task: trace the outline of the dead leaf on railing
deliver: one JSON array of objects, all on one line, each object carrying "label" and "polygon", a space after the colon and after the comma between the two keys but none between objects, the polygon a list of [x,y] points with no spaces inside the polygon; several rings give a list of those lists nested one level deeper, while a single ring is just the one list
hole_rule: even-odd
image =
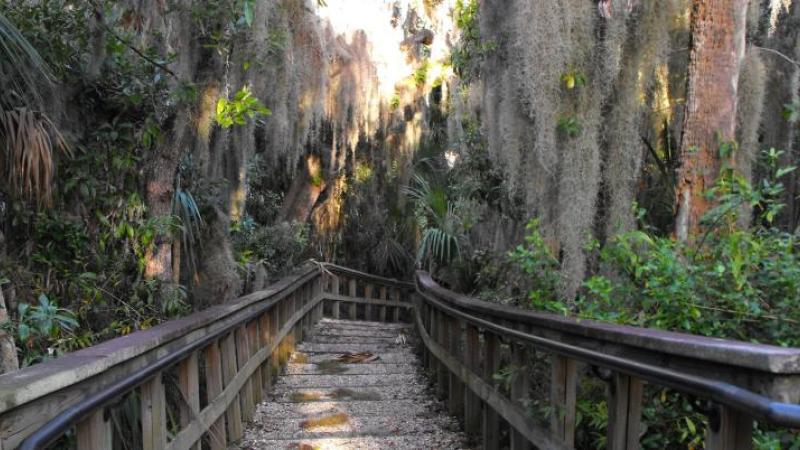
[{"label": "dead leaf on railing", "polygon": [[341,355],[337,357],[337,360],[343,363],[348,364],[356,364],[367,363],[375,361],[379,359],[379,357],[369,352],[365,352],[353,353],[349,352]]}]

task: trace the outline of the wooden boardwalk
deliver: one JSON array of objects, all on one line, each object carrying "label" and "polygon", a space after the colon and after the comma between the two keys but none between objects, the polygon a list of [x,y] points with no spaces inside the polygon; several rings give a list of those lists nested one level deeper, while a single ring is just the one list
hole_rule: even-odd
[{"label": "wooden boardwalk", "polygon": [[447,415],[442,404],[431,394],[412,347],[417,341],[411,326],[406,324],[323,319],[297,348],[268,399],[258,406],[252,420],[248,425],[243,439],[236,448],[243,449],[431,449],[460,449],[469,447],[456,419]]}]

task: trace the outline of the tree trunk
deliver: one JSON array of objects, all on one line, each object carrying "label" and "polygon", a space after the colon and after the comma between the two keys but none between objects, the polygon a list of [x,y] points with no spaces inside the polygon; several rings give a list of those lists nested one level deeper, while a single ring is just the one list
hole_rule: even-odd
[{"label": "tree trunk", "polygon": [[740,67],[744,56],[746,27],[747,0],[694,0],[692,15],[692,45],[690,55],[685,119],[681,147],[682,166],[679,173],[677,195],[676,237],[684,242],[700,230],[700,220],[712,205],[704,196],[705,191],[713,186],[720,168],[719,147],[721,142],[729,142],[735,140],[737,104],[737,91]]},{"label": "tree trunk", "polygon": [[[13,337],[5,331],[0,330],[0,374],[8,373],[18,370],[19,364],[17,353]],[[6,322],[9,318],[2,289],[0,289],[0,323]]]}]

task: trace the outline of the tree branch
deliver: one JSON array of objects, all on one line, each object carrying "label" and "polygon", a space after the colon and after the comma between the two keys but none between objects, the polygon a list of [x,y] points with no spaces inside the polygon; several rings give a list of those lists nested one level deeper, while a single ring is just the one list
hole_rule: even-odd
[{"label": "tree branch", "polygon": [[752,45],[752,47],[756,49],[774,54],[778,56],[788,62],[800,68],[800,62],[793,59],[781,52],[777,50],[769,48]]}]

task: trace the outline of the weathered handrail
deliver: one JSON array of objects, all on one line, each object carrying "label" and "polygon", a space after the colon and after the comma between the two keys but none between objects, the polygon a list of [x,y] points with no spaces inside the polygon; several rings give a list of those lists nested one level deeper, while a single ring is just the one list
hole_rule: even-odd
[{"label": "weathered handrail", "polygon": [[[67,355],[61,358],[0,377],[0,449],[42,449],[74,427],[79,450],[113,449],[115,432],[106,411],[130,393],[136,392],[140,400],[141,430],[125,430],[140,437],[145,450],[170,449],[199,449],[202,439],[213,449],[223,449],[243,436],[242,422],[249,419],[296,343],[310,327],[325,314],[338,316],[342,304],[352,319],[411,317],[406,312],[411,306],[403,294],[412,291],[412,285],[328,264],[309,265],[264,290],[198,313]],[[181,401],[179,405],[170,404],[165,394],[166,372],[176,369]],[[170,431],[167,411],[176,408],[180,424]],[[347,293],[340,292],[340,286],[347,285]],[[200,383],[205,385],[205,395],[201,395]]]},{"label": "weathered handrail", "polygon": [[[595,368],[594,372],[610,383],[608,445],[611,449],[638,449],[643,385],[645,381],[713,402],[714,407],[708,410],[712,420],[706,443],[708,449],[746,449],[752,446],[752,422],[756,419],[791,428],[800,428],[800,405],[792,404],[800,393],[800,350],[728,341],[668,332],[569,319],[553,315],[530,312],[471,299],[447,290],[435,283],[427,273],[417,272],[416,283],[419,298],[416,321],[427,350],[426,362],[437,374],[440,394],[447,397],[451,412],[464,416],[468,430],[482,429],[485,448],[496,448],[501,417],[512,427],[511,448],[525,448],[530,442],[541,448],[567,449],[574,447],[578,364]],[[549,430],[527,417],[520,401],[528,394],[527,376],[515,376],[509,395],[503,395],[494,385],[492,376],[500,367],[501,341],[507,342],[511,364],[523,364],[531,347],[551,354],[551,378],[550,407],[559,413],[551,414]],[[611,370],[611,375],[603,376],[599,370]]]}]

